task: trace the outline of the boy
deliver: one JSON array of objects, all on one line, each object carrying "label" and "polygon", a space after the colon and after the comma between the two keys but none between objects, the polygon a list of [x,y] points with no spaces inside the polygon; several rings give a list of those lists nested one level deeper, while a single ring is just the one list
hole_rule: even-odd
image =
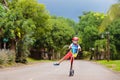
[{"label": "boy", "polygon": [[77,37],[73,37],[72,39],[72,43],[69,47],[69,51],[70,50],[63,58],[58,61],[58,63],[53,64],[56,65],[60,65],[61,62],[70,58],[71,62],[73,62],[73,60],[76,56],[77,57],[78,52],[81,51],[81,48],[78,43],[79,38]]}]

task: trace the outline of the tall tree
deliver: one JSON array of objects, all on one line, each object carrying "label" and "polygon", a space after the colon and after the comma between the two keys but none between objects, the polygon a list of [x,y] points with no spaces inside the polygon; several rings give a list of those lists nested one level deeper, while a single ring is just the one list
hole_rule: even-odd
[{"label": "tall tree", "polygon": [[107,15],[103,21],[99,28],[100,33],[104,32],[109,24],[113,21],[120,18],[120,7],[119,9],[120,3],[118,3],[113,5],[112,5],[109,10],[108,9]]},{"label": "tall tree", "polygon": [[[35,45],[37,47],[42,48],[53,49],[56,53],[59,52],[62,47],[67,44],[70,44],[72,36],[74,35],[74,31],[73,27],[69,25],[71,23],[67,22],[67,21],[66,19],[62,17],[52,16],[48,21],[47,28],[49,29],[42,29],[42,34],[40,30],[38,30],[36,37],[37,41]],[[58,55],[60,55],[59,53]],[[42,36],[39,36],[40,35]],[[57,57],[57,54],[56,55]]]},{"label": "tall tree", "polygon": [[12,0],[9,5],[10,9],[7,13],[4,18],[4,20],[0,20],[2,21],[0,23],[2,27],[4,30],[4,37],[9,39],[11,43],[11,49],[16,50],[17,54],[16,55],[16,60],[19,62],[25,62],[29,52],[30,43],[31,45],[33,42],[33,37],[34,35],[32,34],[37,34],[37,30],[41,30],[39,31],[42,32],[42,30],[48,29],[46,27],[47,21],[49,17],[49,13],[46,10],[44,5],[43,4],[39,4],[38,2],[34,0],[30,0],[29,2],[26,0]]},{"label": "tall tree", "polygon": [[[111,46],[111,50],[112,52],[111,52],[111,55],[114,56],[112,57],[113,59],[120,59],[120,54],[119,53],[120,52],[120,19],[117,19],[113,21],[107,28],[107,31],[109,31],[110,32],[110,36],[112,36],[110,37],[110,44],[113,45]],[[117,50],[117,53],[116,53]],[[112,46],[114,46],[112,47]],[[113,48],[114,47],[114,48]]]},{"label": "tall tree", "polygon": [[99,37],[98,30],[98,28],[102,22],[105,16],[103,13],[91,12],[84,12],[82,16],[79,17],[80,21],[79,19],[79,26],[77,26],[77,28],[79,32],[77,32],[81,35],[83,46],[87,51],[90,47],[94,47],[94,45],[95,39],[96,41]]}]

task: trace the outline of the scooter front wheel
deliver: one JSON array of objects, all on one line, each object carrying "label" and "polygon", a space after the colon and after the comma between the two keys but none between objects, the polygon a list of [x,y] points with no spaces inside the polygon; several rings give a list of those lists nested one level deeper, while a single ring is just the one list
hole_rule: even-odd
[{"label": "scooter front wheel", "polygon": [[74,70],[70,70],[69,75],[69,76],[73,76],[74,74]]}]

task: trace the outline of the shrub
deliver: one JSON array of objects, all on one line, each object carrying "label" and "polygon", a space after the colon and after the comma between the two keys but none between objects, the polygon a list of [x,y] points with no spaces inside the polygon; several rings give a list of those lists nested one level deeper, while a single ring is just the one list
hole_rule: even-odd
[{"label": "shrub", "polygon": [[83,51],[83,58],[89,58],[90,57],[91,53],[87,51]]},{"label": "shrub", "polygon": [[8,63],[14,63],[15,61],[16,55],[15,57],[15,52],[11,50],[10,50],[7,55],[8,57]]},{"label": "shrub", "polygon": [[8,59],[8,57],[6,53],[4,53],[6,52],[2,50],[1,52],[0,50],[0,64],[4,64],[7,63]]},{"label": "shrub", "polygon": [[15,52],[10,50],[0,50],[0,64],[8,64],[16,62],[15,61]]}]

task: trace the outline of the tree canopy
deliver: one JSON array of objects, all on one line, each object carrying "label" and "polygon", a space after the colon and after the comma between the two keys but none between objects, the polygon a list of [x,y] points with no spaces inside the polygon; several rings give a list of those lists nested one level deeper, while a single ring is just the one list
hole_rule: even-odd
[{"label": "tree canopy", "polygon": [[[59,53],[62,48],[66,45],[68,45],[73,41],[71,40],[73,36],[76,36],[80,38],[79,43],[81,46],[83,50],[87,51],[91,48],[98,46],[99,50],[103,49],[106,50],[107,38],[105,32],[109,31],[110,33],[110,49],[113,53],[114,57],[111,58],[118,59],[120,58],[120,57],[116,57],[119,56],[120,48],[119,50],[120,44],[120,32],[119,28],[120,24],[120,12],[119,8],[120,4],[119,3],[112,5],[107,14],[96,12],[91,11],[87,12],[83,12],[83,15],[79,16],[79,21],[78,23],[70,19],[62,17],[50,15],[49,11],[47,10],[45,5],[37,2],[36,0],[1,0],[0,3],[0,41],[2,46],[1,48],[5,45],[11,50],[15,51],[16,53],[16,61],[19,62],[25,62],[29,54],[31,49],[36,49],[40,52],[42,48],[43,49],[55,51],[53,53],[58,54],[56,53],[63,54],[65,53]],[[101,37],[102,33],[104,35],[104,39],[102,38]]]},{"label": "tree canopy", "polygon": [[91,12],[84,12],[82,16],[79,17],[80,20],[78,24],[80,25],[77,27],[78,31],[78,33],[80,33],[82,39],[82,43],[86,51],[86,48],[88,51],[90,47],[94,47],[94,43],[96,39],[97,40],[99,37],[99,33],[98,28],[101,24],[105,16],[103,13]]}]

